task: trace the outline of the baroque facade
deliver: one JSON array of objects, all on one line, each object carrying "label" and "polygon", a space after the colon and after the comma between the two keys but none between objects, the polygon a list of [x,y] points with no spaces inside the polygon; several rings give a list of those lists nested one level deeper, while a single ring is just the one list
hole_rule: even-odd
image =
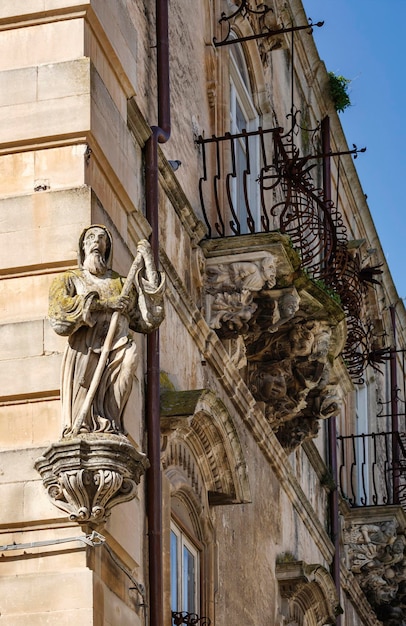
[{"label": "baroque facade", "polygon": [[274,626],[393,626],[406,623],[406,563],[404,379],[405,311],[394,287],[355,167],[358,148],[349,149],[330,91],[328,72],[315,47],[311,29],[323,27],[322,16],[307,16],[305,0],[200,0],[115,0],[3,0],[0,9],[0,259],[0,346],[1,538],[0,561],[1,619],[4,626],[56,624],[166,626],[188,624]]}]

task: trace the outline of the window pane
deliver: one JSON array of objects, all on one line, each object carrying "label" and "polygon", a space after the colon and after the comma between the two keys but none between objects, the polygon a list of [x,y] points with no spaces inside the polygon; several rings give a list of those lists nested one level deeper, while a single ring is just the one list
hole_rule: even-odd
[{"label": "window pane", "polygon": [[236,103],[236,120],[237,132],[241,132],[243,129],[247,129],[248,124],[245,116],[238,101]]},{"label": "window pane", "polygon": [[183,583],[184,587],[183,591],[184,605],[184,610],[190,612],[196,612],[195,600],[196,578],[196,569],[195,556],[190,552],[186,546],[183,547]]},{"label": "window pane", "polygon": [[171,530],[170,545],[170,568],[171,602],[171,610],[175,611],[179,611],[178,600],[179,595],[178,590],[178,581],[179,579],[178,574],[179,570],[178,559],[178,538],[175,533]]}]

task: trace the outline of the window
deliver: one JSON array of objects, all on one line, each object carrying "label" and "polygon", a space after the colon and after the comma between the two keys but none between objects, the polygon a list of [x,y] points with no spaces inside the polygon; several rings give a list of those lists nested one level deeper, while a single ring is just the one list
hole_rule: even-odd
[{"label": "window", "polygon": [[[247,204],[256,225],[256,231],[260,230],[259,225],[259,186],[257,181],[259,173],[259,138],[255,136],[248,139],[238,138],[233,142],[234,152],[234,168],[235,174],[231,182],[231,192],[232,202],[240,227],[242,235],[248,232],[247,218],[249,214],[247,210]],[[233,44],[230,54],[230,131],[232,135],[241,134],[243,130],[250,132],[258,129],[258,116],[253,103],[248,72],[241,46],[237,44]]]},{"label": "window", "polygon": [[370,465],[369,458],[369,438],[361,435],[369,435],[368,418],[368,387],[364,385],[358,387],[356,391],[356,444],[355,449],[357,469],[357,504],[370,504],[369,499]]},{"label": "window", "polygon": [[171,610],[180,612],[185,611],[189,613],[200,613],[199,583],[200,559],[200,555],[198,549],[180,528],[180,527],[172,521],[170,536],[170,566],[171,588]]}]

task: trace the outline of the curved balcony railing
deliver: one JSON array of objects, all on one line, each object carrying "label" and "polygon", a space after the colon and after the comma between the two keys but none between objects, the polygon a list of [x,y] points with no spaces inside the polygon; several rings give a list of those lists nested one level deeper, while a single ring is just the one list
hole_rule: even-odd
[{"label": "curved balcony railing", "polygon": [[[202,210],[210,238],[264,232],[279,231],[289,236],[293,246],[300,250],[303,266],[318,278],[323,278],[333,262],[337,245],[338,224],[334,223],[334,215],[330,203],[323,201],[323,192],[315,187],[310,172],[313,166],[285,141],[281,128],[265,129],[260,127],[256,131],[234,134],[226,133],[223,137],[199,138],[197,142],[202,148],[203,174],[199,181],[199,192]],[[259,154],[261,165],[255,166]]]},{"label": "curved balcony railing", "polygon": [[172,611],[172,626],[180,626],[184,625],[193,626],[211,626],[211,620],[206,617],[199,617],[196,613],[182,612],[178,612]]}]

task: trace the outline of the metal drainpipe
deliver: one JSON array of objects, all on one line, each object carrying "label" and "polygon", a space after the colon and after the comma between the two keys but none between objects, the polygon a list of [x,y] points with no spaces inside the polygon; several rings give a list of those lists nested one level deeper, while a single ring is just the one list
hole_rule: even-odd
[{"label": "metal drainpipe", "polygon": [[[149,602],[150,626],[163,626],[163,569],[162,554],[163,550],[162,533],[162,483],[160,457],[160,374],[159,330],[155,330],[147,338],[147,381],[146,418],[148,438],[148,457],[151,465],[146,474],[147,486],[147,504],[149,551]],[[159,262],[159,183],[158,160],[158,144],[167,142],[170,137],[170,101],[169,76],[168,0],[156,0],[157,83],[158,101],[158,126],[151,126],[152,134],[146,144],[145,163],[146,216],[151,226],[151,244],[157,266]]]},{"label": "metal drainpipe", "polygon": [[[340,601],[341,584],[340,577],[340,522],[339,517],[338,480],[337,441],[337,420],[335,416],[328,419],[328,451],[332,475],[335,486],[329,496],[330,520],[330,531],[335,550],[332,563],[332,572],[339,601]],[[323,157],[323,177],[324,201],[331,201],[331,168],[330,157]],[[327,115],[322,121],[321,125],[322,143],[322,151],[324,155],[328,154],[331,150],[330,139],[330,121]],[[341,616],[337,615],[336,626],[341,626]]]}]

